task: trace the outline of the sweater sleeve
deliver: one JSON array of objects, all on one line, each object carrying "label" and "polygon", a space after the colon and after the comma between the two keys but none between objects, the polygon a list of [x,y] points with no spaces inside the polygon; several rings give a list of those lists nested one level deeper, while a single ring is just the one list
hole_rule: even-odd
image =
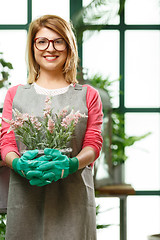
[{"label": "sweater sleeve", "polygon": [[87,146],[89,146],[93,148],[95,150],[96,154],[96,159],[98,158],[102,145],[103,141],[101,133],[101,128],[103,120],[102,104],[98,91],[94,88],[89,85],[85,85],[83,86],[87,86],[87,92],[86,99],[88,111],[88,114],[87,127],[84,140],[82,149],[83,148]]},{"label": "sweater sleeve", "polygon": [[3,119],[4,118],[11,120],[12,118],[12,106],[13,100],[17,90],[18,84],[17,86],[11,87],[7,92],[4,103],[3,107],[2,118],[1,136],[0,143],[0,147],[1,157],[4,162],[6,157],[7,153],[11,152],[15,152],[16,153],[20,156],[17,146],[15,136],[14,131],[10,131],[8,134],[7,132],[10,126],[8,122],[7,124]]}]

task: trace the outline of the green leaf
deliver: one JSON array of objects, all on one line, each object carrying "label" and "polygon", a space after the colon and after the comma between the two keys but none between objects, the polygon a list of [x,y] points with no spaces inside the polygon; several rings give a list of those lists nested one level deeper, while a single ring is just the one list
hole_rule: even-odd
[{"label": "green leaf", "polygon": [[9,69],[13,69],[13,67],[11,63],[10,62],[6,62],[5,60],[1,58],[0,61],[0,62],[2,66],[3,67],[7,67]]},{"label": "green leaf", "polygon": [[13,65],[9,62],[7,62],[6,65],[9,69],[13,69]]},{"label": "green leaf", "polygon": [[6,226],[5,221],[6,223],[6,214],[0,214],[0,240],[5,240],[5,236]]},{"label": "green leaf", "polygon": [[97,227],[97,229],[102,229],[107,228],[113,225],[114,224],[110,224],[104,225],[106,224],[102,225],[104,224],[98,224]]},{"label": "green leaf", "polygon": [[125,142],[125,146],[131,146],[136,142],[141,140],[145,138],[151,134],[151,132],[145,134],[144,135],[138,136],[131,136],[127,138]]},{"label": "green leaf", "polygon": [[4,80],[8,80],[9,74],[8,72],[2,71],[1,73]]}]

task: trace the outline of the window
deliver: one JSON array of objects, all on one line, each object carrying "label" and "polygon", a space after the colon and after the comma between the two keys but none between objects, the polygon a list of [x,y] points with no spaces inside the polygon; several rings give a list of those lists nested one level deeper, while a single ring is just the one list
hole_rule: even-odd
[{"label": "window", "polygon": [[[96,73],[100,73],[104,77],[109,76],[111,81],[121,76],[120,84],[114,84],[113,89],[114,98],[112,103],[114,108],[124,114],[125,122],[125,132],[129,135],[139,136],[151,131],[149,136],[140,141],[136,142],[133,146],[125,149],[128,158],[125,165],[125,177],[126,183],[132,184],[136,191],[136,196],[127,198],[127,234],[123,239],[139,239],[146,240],[148,235],[155,234],[160,232],[160,217],[159,213],[160,205],[160,171],[160,152],[159,148],[160,142],[160,56],[160,4],[159,0],[126,0],[124,11],[120,14],[120,21],[109,20],[107,25],[99,21],[92,23],[83,35],[84,39],[82,57],[83,67],[88,68],[89,77]],[[110,231],[108,228],[99,233],[101,239],[106,239]],[[106,4],[112,2],[112,8],[116,9],[116,5],[118,1],[106,1]],[[84,7],[92,1],[87,0],[83,0]],[[107,200],[102,199],[101,204],[107,206]],[[92,33],[96,26],[102,30]],[[153,221],[153,212],[155,221],[154,227],[150,219]],[[97,47],[98,42],[102,43]],[[142,227],[142,221],[144,228]]]},{"label": "window", "polygon": [[[62,0],[56,1],[50,0],[46,0],[44,5],[44,0],[26,0],[22,1],[18,0],[11,1],[7,0],[0,3],[1,8],[0,21],[0,52],[3,52],[3,57],[7,62],[11,62],[13,66],[13,70],[10,73],[10,78],[11,86],[18,84],[25,84],[27,80],[27,68],[25,58],[25,54],[27,34],[28,26],[32,19],[34,19],[42,15],[47,14],[52,14],[59,15],[65,19],[69,21],[69,13],[70,15],[69,9],[70,5],[69,0]],[[1,112],[2,108],[7,89],[0,89],[1,93],[0,104]]]},{"label": "window", "polygon": [[[159,148],[160,144],[160,53],[160,0],[126,0],[124,11],[118,17],[119,2],[123,4],[123,0],[105,1],[109,4],[104,8],[99,10],[104,11],[104,18],[100,21],[95,20],[88,29],[84,32],[83,37],[85,40],[80,53],[82,57],[83,67],[88,69],[89,77],[98,72],[111,80],[115,80],[122,77],[120,82],[115,82],[112,86],[114,98],[112,102],[114,108],[125,114],[125,130],[128,135],[141,135],[147,132],[151,132],[151,135],[135,144],[132,148],[125,148],[128,158],[125,167],[126,182],[132,184],[136,191],[136,195],[128,197],[127,204],[127,239],[132,240],[139,239],[146,240],[148,235],[160,232],[160,154]],[[3,56],[6,61],[10,61],[13,65],[14,69],[11,73],[10,81],[12,85],[22,83],[26,83],[27,75],[27,70],[25,60],[25,49],[28,26],[31,20],[44,14],[54,14],[59,15],[68,20],[75,10],[82,5],[85,6],[91,2],[91,0],[46,0],[44,5],[44,0],[16,0],[12,1],[7,0],[1,1],[0,28],[0,52],[3,52]],[[120,239],[119,232],[119,213],[117,210],[121,204],[119,198],[102,198],[96,201],[102,208],[102,215],[98,216],[102,224],[112,224],[112,226],[98,232],[98,239]],[[6,89],[0,89],[1,93],[0,105],[1,111],[6,91]],[[98,29],[100,24],[102,30],[93,33],[93,29]],[[106,18],[109,25],[105,24]]]}]

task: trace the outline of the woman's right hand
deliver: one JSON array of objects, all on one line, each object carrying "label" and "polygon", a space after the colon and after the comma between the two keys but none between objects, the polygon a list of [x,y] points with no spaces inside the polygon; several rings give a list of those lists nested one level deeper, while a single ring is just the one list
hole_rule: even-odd
[{"label": "woman's right hand", "polygon": [[43,176],[43,172],[40,170],[36,170],[38,169],[36,168],[45,163],[51,159],[51,157],[44,155],[40,157],[36,158],[36,157],[38,154],[38,150],[28,150],[30,151],[26,151],[20,158],[17,158],[13,159],[12,163],[12,167],[14,170],[16,172],[22,176],[29,180],[34,180],[34,182],[37,183],[33,185],[42,186],[50,183],[50,181],[48,180],[44,180],[40,178]]}]

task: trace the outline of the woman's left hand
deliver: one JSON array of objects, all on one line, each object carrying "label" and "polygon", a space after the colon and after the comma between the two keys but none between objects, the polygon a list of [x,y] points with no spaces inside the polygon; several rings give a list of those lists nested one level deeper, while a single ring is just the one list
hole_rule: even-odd
[{"label": "woman's left hand", "polygon": [[52,158],[52,161],[47,162],[39,166],[39,167],[36,169],[41,171],[44,173],[42,177],[43,180],[58,181],[59,179],[67,177],[68,175],[73,173],[77,171],[79,166],[79,162],[77,158],[76,157],[72,158],[68,158],[67,156],[62,154],[59,150],[47,148],[44,150],[44,154],[47,156]]}]

